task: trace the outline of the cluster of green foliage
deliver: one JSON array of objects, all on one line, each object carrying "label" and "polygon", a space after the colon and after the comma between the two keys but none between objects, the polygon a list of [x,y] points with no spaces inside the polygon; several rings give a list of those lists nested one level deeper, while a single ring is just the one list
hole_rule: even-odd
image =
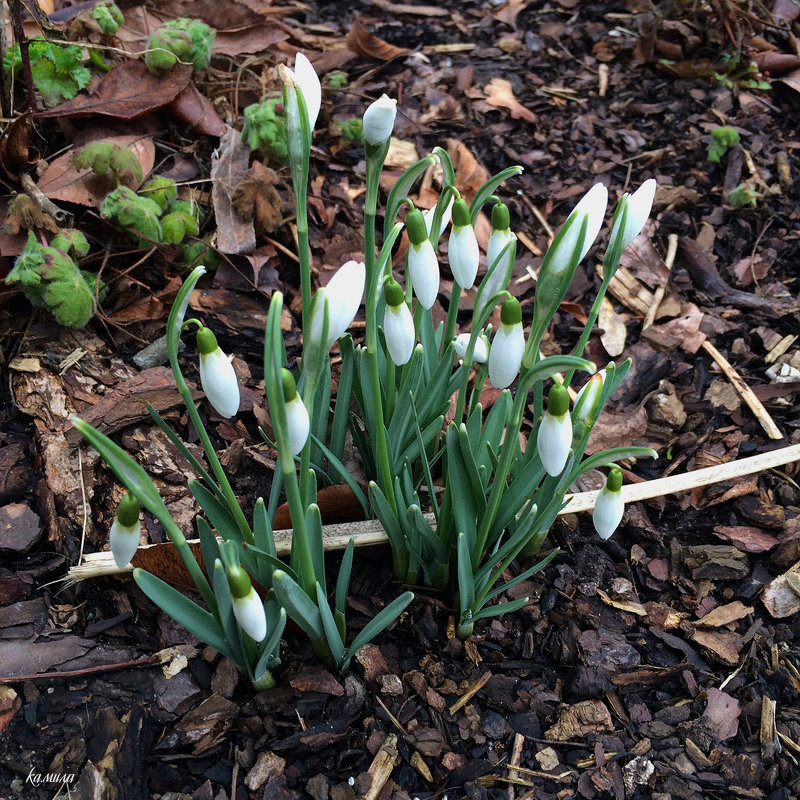
[{"label": "cluster of green foliage", "polygon": [[285,165],[288,161],[284,108],[282,96],[273,98],[264,98],[258,103],[248,106],[244,112],[245,121],[242,131],[242,137],[245,143],[253,150],[258,152],[264,162],[272,160]]},{"label": "cluster of green foliage", "polygon": [[[34,83],[46,106],[53,106],[63,101],[73,98],[79,91],[87,86],[91,77],[90,71],[85,65],[82,48],[77,45],[58,44],[46,40],[42,37],[37,37],[29,41],[29,55]],[[4,71],[15,75],[19,73],[22,63],[19,44],[14,42],[13,47],[8,50],[3,60]]]},{"label": "cluster of green foliage", "polygon": [[84,256],[88,253],[89,245],[83,234],[79,230],[67,229],[56,235],[48,246],[40,243],[33,232],[29,233],[28,242],[6,279],[7,284],[18,284],[29,301],[35,306],[49,310],[59,323],[66,326],[79,328],[84,326],[95,312],[95,291],[101,288],[96,275],[84,272],[77,266],[75,258]]},{"label": "cluster of green foliage", "polygon": [[740,138],[737,129],[731,126],[716,127],[712,132],[712,138],[707,147],[707,161],[711,163],[719,163],[721,159],[729,149],[739,143]]},{"label": "cluster of green foliage", "polygon": [[341,122],[336,123],[340,131],[341,138],[346,141],[363,144],[363,123],[361,118],[353,117]]},{"label": "cluster of green foliage", "polygon": [[180,18],[161,24],[152,33],[148,42],[145,62],[150,71],[157,74],[167,71],[180,62],[191,63],[196,71],[208,65],[215,32],[207,25],[199,20]]},{"label": "cluster of green foliage", "polygon": [[107,35],[112,35],[117,33],[124,20],[122,12],[113,0],[103,0],[103,2],[97,3],[92,10],[92,16],[99,26],[102,32]]},{"label": "cluster of green foliage", "polygon": [[747,207],[756,208],[758,200],[763,196],[750,184],[745,182],[740,184],[731,191],[728,198],[730,204],[737,208],[743,208]]}]

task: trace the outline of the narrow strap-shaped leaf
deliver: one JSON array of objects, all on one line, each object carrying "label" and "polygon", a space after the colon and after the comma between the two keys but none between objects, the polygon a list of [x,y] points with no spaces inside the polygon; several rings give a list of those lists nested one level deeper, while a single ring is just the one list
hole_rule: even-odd
[{"label": "narrow strap-shaped leaf", "polygon": [[261,584],[268,589],[271,585],[272,572],[276,569],[280,569],[288,573],[293,580],[298,581],[298,577],[293,570],[278,557],[255,546],[246,543],[242,545],[243,552],[252,554],[257,562],[261,561],[265,569],[269,569],[269,575],[265,576],[261,569],[257,569],[255,573]]},{"label": "narrow strap-shaped leaf", "polygon": [[484,603],[490,601],[495,597],[544,569],[556,556],[560,552],[559,548],[556,548],[544,558],[532,566],[510,580],[505,582],[492,590],[485,596]]},{"label": "narrow strap-shaped leaf", "polygon": [[153,602],[196,636],[235,662],[236,657],[218,622],[213,615],[186,597],[161,579],[137,567],[133,573],[136,583]]},{"label": "narrow strap-shaped leaf", "polygon": [[255,504],[253,514],[253,529],[255,546],[261,550],[275,557],[277,556],[274,540],[272,525],[263,498],[259,497]]},{"label": "narrow strap-shaped leaf", "polygon": [[457,544],[457,570],[459,601],[460,619],[463,619],[466,611],[472,607],[475,599],[475,591],[474,576],[471,561],[469,546],[466,537],[463,533],[459,533]]},{"label": "narrow strap-shaped leaf", "polygon": [[219,620],[227,642],[235,656],[234,661],[238,665],[244,666],[247,661],[241,630],[234,616],[232,604],[232,599],[224,565],[220,559],[216,559],[213,563],[212,581],[218,604]]},{"label": "narrow strap-shaped leaf", "polygon": [[330,454],[326,454],[330,460],[331,454],[340,464],[344,456],[344,452],[355,372],[353,339],[348,333],[339,339],[339,349],[341,360],[339,379],[330,434]]},{"label": "narrow strap-shaped leaf", "polygon": [[398,597],[385,607],[371,620],[367,624],[355,638],[346,652],[340,666],[343,671],[347,669],[351,659],[361,647],[368,643],[400,616],[402,612],[415,596],[411,591],[407,591]]},{"label": "narrow strap-shaped leaf", "polygon": [[478,611],[473,613],[472,620],[474,622],[480,619],[511,613],[521,608],[530,603],[530,600],[527,596],[516,600],[497,604],[493,606],[484,607]]},{"label": "narrow strap-shaped leaf", "polygon": [[317,599],[317,604],[322,625],[325,635],[334,663],[339,665],[343,659],[345,652],[345,648],[343,643],[337,626],[327,600],[326,595],[318,581],[316,585]]},{"label": "narrow strap-shaped leaf", "polygon": [[343,555],[337,578],[335,590],[335,610],[344,616],[346,611],[347,599],[354,554],[354,540],[351,538],[348,542],[347,546]]},{"label": "narrow strap-shaped leaf", "polygon": [[395,183],[390,192],[386,202],[384,226],[384,237],[388,237],[401,204],[408,194],[414,182],[427,168],[435,163],[436,157],[431,154],[421,159],[404,171]]},{"label": "narrow strap-shaped leaf", "polygon": [[323,592],[327,592],[325,581],[325,561],[321,515],[319,506],[315,503],[310,503],[307,507],[305,517],[305,523],[314,570],[314,574],[319,582],[322,586]]},{"label": "narrow strap-shaped leaf", "polygon": [[189,489],[202,510],[222,538],[226,541],[244,542],[244,540],[236,523],[225,505],[220,502],[206,487],[197,481],[189,481]]},{"label": "narrow strap-shaped leaf", "polygon": [[319,440],[314,437],[315,444],[318,445],[323,454],[328,460],[332,469],[351,490],[361,506],[365,516],[369,518],[371,514],[368,500],[358,483],[347,468],[345,467],[334,453]]},{"label": "narrow strap-shaped leaf", "polygon": [[277,666],[279,662],[279,654],[280,640],[286,625],[287,615],[285,609],[280,606],[278,617],[268,628],[268,636],[260,645],[259,649],[261,654],[258,661],[253,669],[254,679],[257,681],[261,679],[266,671],[273,666]]},{"label": "narrow strap-shaped leaf", "polygon": [[657,458],[657,452],[651,448],[636,446],[624,447],[611,448],[594,454],[579,464],[575,470],[571,474],[572,480],[589,471],[598,467],[611,465],[621,460],[633,458]]},{"label": "narrow strap-shaped leaf", "polygon": [[506,180],[523,172],[523,167],[519,166],[512,166],[498,173],[487,180],[476,192],[470,205],[470,215],[473,226],[483,206],[494,193],[495,189]]},{"label": "narrow strap-shaped leaf", "polygon": [[472,554],[477,537],[476,499],[463,458],[459,442],[457,429],[454,422],[448,427],[446,439],[447,457],[447,484],[451,489],[453,497],[452,511],[457,533],[462,533],[466,535],[469,548]]},{"label": "narrow strap-shaped leaf", "polygon": [[197,530],[201,545],[201,550],[207,575],[210,569],[221,556],[220,549],[215,536],[209,524],[201,515],[196,518]]},{"label": "narrow strap-shaped leaf", "polygon": [[449,153],[440,146],[435,146],[431,153],[437,157],[442,168],[443,174],[443,184],[447,186],[455,187],[456,180],[455,169],[451,159]]},{"label": "narrow strap-shaped leaf", "polygon": [[304,589],[285,572],[281,570],[276,570],[273,576],[273,587],[277,600],[286,610],[291,619],[305,631],[312,640],[317,640],[324,637],[324,630],[317,605],[309,598]]}]

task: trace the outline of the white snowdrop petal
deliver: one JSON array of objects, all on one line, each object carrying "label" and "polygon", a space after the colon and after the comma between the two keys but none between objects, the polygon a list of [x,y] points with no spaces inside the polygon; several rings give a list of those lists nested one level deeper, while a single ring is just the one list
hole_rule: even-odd
[{"label": "white snowdrop petal", "polygon": [[200,354],[200,370],[201,384],[206,397],[217,412],[224,418],[231,418],[239,411],[240,395],[238,382],[231,360],[218,348],[210,354]]},{"label": "white snowdrop petal", "polygon": [[406,303],[396,306],[386,306],[383,326],[384,334],[389,355],[393,363],[398,366],[404,365],[410,360],[416,341],[416,334],[412,315]]},{"label": "white snowdrop petal", "polygon": [[267,623],[263,603],[255,590],[251,587],[247,595],[241,598],[232,597],[232,605],[235,618],[240,626],[254,641],[259,642],[265,638],[267,633]]},{"label": "white snowdrop petal", "polygon": [[554,476],[560,475],[566,464],[572,444],[572,425],[569,413],[558,417],[546,412],[540,425],[537,436],[537,447],[540,458],[547,474]]},{"label": "white snowdrop petal", "polygon": [[645,181],[630,197],[628,201],[628,210],[623,238],[623,249],[629,245],[639,234],[646,223],[651,211],[656,189],[656,180],[651,178]]},{"label": "white snowdrop petal", "polygon": [[452,227],[448,247],[448,257],[451,270],[456,281],[461,288],[468,289],[472,287],[476,279],[480,256],[478,243],[474,230],[471,226]]},{"label": "white snowdrop petal", "polygon": [[382,144],[391,136],[396,116],[396,107],[397,101],[384,94],[380,98],[371,104],[364,113],[362,123],[362,131],[364,139],[368,144],[375,146]]},{"label": "white snowdrop petal", "polygon": [[314,129],[319,113],[321,105],[321,86],[319,78],[310,61],[303,53],[297,52],[295,61],[294,76],[296,82],[303,94],[307,110],[310,128]]},{"label": "white snowdrop petal", "polygon": [[121,569],[129,565],[138,548],[140,540],[140,527],[138,523],[130,527],[122,525],[116,518],[110,529],[110,545],[112,554],[117,567]]},{"label": "white snowdrop petal", "polygon": [[519,371],[525,347],[524,332],[521,324],[508,325],[501,323],[494,337],[489,354],[489,379],[496,388],[501,389],[507,388],[515,379]]},{"label": "white snowdrop petal", "polygon": [[308,412],[299,394],[295,394],[294,398],[285,404],[290,449],[293,456],[298,455],[302,450],[308,438],[310,429],[310,421]]},{"label": "white snowdrop petal", "polygon": [[[328,350],[343,335],[354,319],[362,300],[365,283],[365,263],[351,260],[344,264],[334,275],[325,287],[328,304]],[[321,319],[319,325],[321,331]]]},{"label": "white snowdrop petal", "polygon": [[413,291],[423,308],[430,309],[433,305],[437,297],[439,285],[439,267],[436,255],[430,241],[426,239],[421,245],[410,245],[408,260],[409,270]]},{"label": "white snowdrop petal", "polygon": [[604,488],[597,497],[592,517],[595,530],[602,539],[606,540],[610,538],[621,522],[624,511],[624,503],[621,492],[614,492]]}]

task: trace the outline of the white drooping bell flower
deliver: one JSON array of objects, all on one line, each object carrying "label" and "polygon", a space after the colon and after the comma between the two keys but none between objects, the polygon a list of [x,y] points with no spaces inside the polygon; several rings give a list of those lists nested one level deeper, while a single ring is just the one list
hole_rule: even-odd
[{"label": "white drooping bell flower", "polygon": [[621,492],[622,482],[622,474],[620,468],[614,465],[610,471],[604,487],[597,496],[593,512],[593,524],[598,535],[605,540],[609,539],[620,524],[624,511],[624,503]]},{"label": "white drooping bell flower", "polygon": [[[622,236],[621,251],[629,246],[642,230],[651,212],[656,189],[656,180],[651,178],[647,180],[631,195],[626,193],[620,201],[613,223],[609,239],[610,247],[613,247],[617,236]],[[624,208],[627,208],[624,230],[620,230]]]},{"label": "white drooping bell flower", "polygon": [[308,412],[297,390],[294,378],[288,369],[282,367],[281,371],[289,445],[292,456],[298,455],[302,450],[308,438],[310,429],[310,421]]},{"label": "white drooping bell flower", "polygon": [[117,567],[123,569],[130,563],[139,545],[140,533],[139,513],[140,507],[138,500],[131,493],[126,493],[122,498],[119,504],[116,517],[111,527],[110,534],[110,545],[112,554]]},{"label": "white drooping bell flower", "polygon": [[[510,215],[507,205],[497,201],[492,210],[491,220],[492,228],[487,247],[487,271],[491,271],[505,249],[515,237],[510,228]],[[507,250],[502,263],[498,263],[494,270],[487,279],[483,291],[483,296],[486,301],[505,288],[506,279],[509,263],[514,257],[515,250],[513,246]]]},{"label": "white drooping bell flower", "polygon": [[501,307],[501,323],[493,339],[488,360],[490,382],[498,389],[505,389],[513,382],[519,372],[525,348],[525,341],[522,323],[522,316],[520,302],[515,298],[508,296],[504,301]]},{"label": "white drooping bell flower", "polygon": [[385,306],[383,329],[385,339],[390,358],[395,365],[402,366],[409,361],[413,352],[416,340],[416,334],[413,318],[405,300],[403,289],[395,280],[389,279],[384,286]]},{"label": "white drooping bell flower", "polygon": [[322,94],[320,80],[309,59],[303,53],[297,52],[295,60],[295,66],[294,71],[283,65],[279,68],[283,81],[290,86],[301,91],[306,106],[310,130],[313,130],[320,111]]},{"label": "white drooping bell flower", "polygon": [[608,201],[608,191],[603,184],[597,183],[580,200],[568,217],[563,226],[564,234],[560,239],[556,238],[548,253],[550,257],[549,270],[557,276],[572,263],[577,250],[577,264],[583,259],[595,240],[603,223]]},{"label": "white drooping bell flower", "polygon": [[352,260],[345,263],[334,275],[323,289],[318,290],[313,307],[310,334],[311,338],[318,343],[322,336],[325,309],[327,306],[328,322],[328,332],[325,349],[329,350],[338,339],[343,335],[354,319],[363,298],[366,274],[364,263]]},{"label": "white drooping bell flower", "polygon": [[239,625],[246,634],[256,642],[261,642],[267,635],[267,622],[263,602],[253,588],[250,578],[246,571],[237,565],[231,565],[227,571],[227,577],[232,599],[232,605],[234,616]]},{"label": "white drooping bell flower", "polygon": [[365,142],[372,146],[382,145],[391,137],[397,112],[396,108],[397,100],[390,98],[384,93],[380,98],[372,103],[364,113],[362,123],[362,132]]},{"label": "white drooping bell flower", "polygon": [[573,429],[569,411],[569,395],[566,387],[557,383],[552,387],[548,396],[548,406],[538,430],[537,439],[537,449],[543,466],[548,475],[555,476],[560,475],[566,464],[572,444]]},{"label": "white drooping bell flower", "polygon": [[423,308],[430,309],[433,305],[437,297],[439,285],[439,268],[437,256],[429,238],[423,214],[419,209],[414,208],[407,214],[406,223],[409,238],[408,261],[408,268],[413,291]]},{"label": "white drooping bell flower", "polygon": [[[473,353],[473,362],[483,364],[487,362],[489,357],[489,348],[488,341],[485,334],[481,333],[478,337],[476,341]],[[471,336],[471,333],[461,333],[455,337],[454,344],[454,349],[457,355],[462,359],[466,357],[468,347]]]},{"label": "white drooping bell flower", "polygon": [[448,250],[448,257],[452,273],[457,284],[464,289],[468,289],[472,287],[476,279],[480,256],[478,243],[472,224],[468,205],[463,198],[459,198],[453,205],[452,216],[453,223],[449,239]]},{"label": "white drooping bell flower", "polygon": [[202,388],[208,400],[220,416],[224,418],[231,418],[238,412],[240,403],[240,393],[237,378],[230,359],[219,347],[214,333],[208,328],[202,326],[198,331],[196,337],[197,346],[200,352],[200,375]]}]

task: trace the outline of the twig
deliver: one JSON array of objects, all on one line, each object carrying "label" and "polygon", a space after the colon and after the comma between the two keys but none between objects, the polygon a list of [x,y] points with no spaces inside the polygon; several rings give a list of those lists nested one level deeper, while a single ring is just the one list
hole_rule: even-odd
[{"label": "twig", "polygon": [[[654,323],[657,312],[666,290],[665,288],[666,280],[663,284],[657,287],[653,295],[653,301],[645,316],[644,320],[641,328],[646,329]],[[664,262],[668,272],[671,272],[677,251],[678,243],[678,236],[671,233],[668,237],[667,253]]]},{"label": "twig", "polygon": [[60,208],[48,198],[43,193],[33,180],[27,173],[23,173],[20,177],[21,183],[25,193],[33,199],[41,210],[43,212],[50,215],[59,226],[71,225],[72,215]]},{"label": "twig", "polygon": [[21,0],[11,0],[12,22],[14,37],[19,45],[22,72],[24,77],[27,91],[29,111],[35,114],[38,110],[35,86],[32,73],[29,50],[29,41],[24,31],[22,15],[22,5]]}]

